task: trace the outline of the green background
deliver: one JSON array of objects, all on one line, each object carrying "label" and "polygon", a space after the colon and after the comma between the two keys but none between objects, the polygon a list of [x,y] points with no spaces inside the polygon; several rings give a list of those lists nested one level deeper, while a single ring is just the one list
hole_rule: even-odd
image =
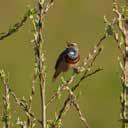
[{"label": "green background", "polygon": [[[112,0],[55,0],[54,6],[50,9],[45,18],[44,23],[45,24],[44,31],[44,39],[45,41],[44,50],[46,57],[47,83],[46,96],[47,94],[47,101],[53,93],[57,88],[60,83],[59,78],[54,84],[52,81],[52,76],[54,72],[54,66],[56,59],[58,55],[63,49],[65,45],[65,41],[71,40],[78,42],[80,50],[81,56],[81,63],[83,58],[87,56],[89,52],[93,47],[104,32],[104,23],[103,16],[106,15],[111,19],[112,15]],[[78,101],[80,105],[82,111],[87,118],[90,127],[95,128],[119,128],[120,126],[119,120],[120,110],[120,100],[119,100],[121,89],[119,74],[120,75],[119,65],[117,60],[117,56],[119,55],[116,44],[112,38],[108,38],[110,39],[105,40],[102,46],[103,50],[101,55],[97,59],[94,68],[101,66],[104,70],[87,79],[83,81],[80,87],[77,91],[77,95],[81,90],[82,94]],[[28,94],[30,93],[31,83],[34,70],[34,63],[33,48],[32,44],[29,40],[33,39],[32,32],[31,23],[29,20],[20,31],[0,42],[0,67],[9,73],[9,77],[11,86],[16,93],[18,97],[22,98],[24,96],[28,98]],[[10,0],[0,0],[0,32],[4,32],[17,21],[20,20],[26,11],[28,5],[33,6],[36,2],[36,0]],[[64,128],[79,128],[83,126],[79,120],[78,114],[72,109],[64,116]],[[64,93],[61,100],[57,100],[48,107],[47,113],[48,119],[53,119],[55,115],[55,112],[58,112],[63,103],[66,93]],[[40,117],[40,108],[39,89],[37,85],[36,93],[33,104],[33,109]],[[19,115],[22,115],[22,110],[21,112],[12,100],[13,118],[14,121]],[[2,110],[2,86],[1,88],[0,95],[1,104],[0,114]],[[64,76],[69,76],[67,72]]]}]

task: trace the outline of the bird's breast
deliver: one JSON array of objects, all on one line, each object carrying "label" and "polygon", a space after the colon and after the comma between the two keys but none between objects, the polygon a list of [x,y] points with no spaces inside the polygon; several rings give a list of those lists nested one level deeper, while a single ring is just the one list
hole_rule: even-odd
[{"label": "bird's breast", "polygon": [[67,56],[65,58],[66,63],[71,64],[75,64],[79,62],[80,61],[80,57],[79,55],[76,59],[72,59]]}]

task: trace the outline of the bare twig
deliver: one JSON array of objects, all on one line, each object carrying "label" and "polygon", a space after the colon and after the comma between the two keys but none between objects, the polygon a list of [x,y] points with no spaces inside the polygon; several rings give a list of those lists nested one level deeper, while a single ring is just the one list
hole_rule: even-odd
[{"label": "bare twig", "polygon": [[8,78],[3,70],[1,70],[0,73],[0,79],[2,80],[4,89],[4,97],[3,95],[4,107],[3,116],[4,128],[10,128],[10,117],[11,119],[10,114],[10,94],[9,87]]},{"label": "bare twig", "polygon": [[106,32],[99,40],[96,45],[95,45],[93,49],[89,54],[84,60],[83,64],[82,64],[81,68],[84,68],[85,71],[85,66],[89,65],[91,63],[92,64],[95,60],[96,57],[100,54],[101,50],[100,46],[102,43],[102,41],[106,39]]},{"label": "bare twig", "polygon": [[70,78],[70,79],[65,82],[67,83],[63,83],[58,89],[57,92],[54,93],[48,102],[46,106],[47,108],[49,104],[50,106],[50,102],[51,104],[56,98],[64,89],[64,87],[70,85],[73,81],[76,75],[76,73],[74,73]]},{"label": "bare twig", "polygon": [[65,89],[69,92],[70,100],[70,106],[73,105],[78,113],[81,121],[83,122],[86,128],[89,128],[89,126],[86,119],[83,115],[80,109],[79,105],[76,100],[76,97],[71,89],[67,86],[65,86]]},{"label": "bare twig", "polygon": [[125,55],[124,49],[120,46],[124,43],[120,42],[118,33],[114,33],[114,36],[113,36],[117,44],[117,46],[120,52],[123,59],[124,59]]},{"label": "bare twig", "polygon": [[22,108],[23,112],[25,112],[25,114],[30,116],[31,117],[39,123],[41,124],[42,123],[33,113],[28,110],[28,104],[23,102],[22,100],[18,99],[15,93],[10,89],[10,94],[14,99],[17,105],[21,108]]},{"label": "bare twig", "polygon": [[78,113],[81,121],[83,122],[86,128],[89,128],[89,126],[86,119],[83,115],[83,114],[80,109],[79,104],[75,101],[74,100],[73,105]]},{"label": "bare twig", "polygon": [[20,21],[16,23],[10,28],[9,29],[8,31],[0,34],[0,40],[2,40],[10,36],[15,33],[24,25],[27,20],[29,16],[29,11],[27,11],[27,12],[24,16]]},{"label": "bare twig", "polygon": [[16,94],[12,91],[10,87],[8,82],[8,78],[7,78],[5,73],[2,69],[0,72],[0,77],[4,85],[5,89],[5,93],[6,95],[4,97],[4,105],[5,111],[3,120],[5,123],[5,128],[9,128],[9,123],[10,117],[9,113],[10,105],[10,96],[12,96],[14,98],[15,102],[23,111],[24,113],[25,111],[25,115],[30,117],[34,119],[32,120],[35,120],[39,123],[41,124],[42,122],[29,110],[28,103],[24,101],[19,99],[20,98],[17,98]]},{"label": "bare twig", "polygon": [[[71,96],[69,95],[65,101],[61,109],[60,110],[56,119],[58,122],[61,118],[62,120],[62,116],[65,115],[63,114],[67,112],[70,107]],[[84,74],[78,82],[78,83],[74,85],[71,89],[72,93],[73,92],[79,87],[81,82],[86,78],[98,72],[98,71],[102,71],[99,69],[98,69],[93,72],[86,75],[84,72]],[[67,110],[67,108],[68,108],[68,109]]]},{"label": "bare twig", "polygon": [[123,36],[124,36],[124,32],[125,30],[123,26],[123,22],[121,21],[123,21],[123,17],[121,13],[119,12],[119,8],[117,2],[117,0],[113,0],[113,13],[114,11],[117,16],[118,26],[120,30],[121,31]]},{"label": "bare twig", "polygon": [[[23,26],[27,20],[30,15],[30,10],[28,10],[20,21],[16,23],[10,28],[9,29],[7,32],[4,32],[0,33],[0,40],[2,40],[10,36],[15,33],[22,27],[23,27]],[[44,16],[47,12],[49,8],[53,5],[54,1],[55,0],[50,0],[46,5],[44,9],[43,10],[42,15]],[[34,14],[35,13],[38,11],[36,9],[32,9],[34,10]]]},{"label": "bare twig", "polygon": [[36,16],[32,15],[31,16],[32,21],[34,28],[34,44],[35,60],[35,69],[36,73],[34,74],[37,74],[37,78],[39,78],[40,88],[40,92],[41,104],[42,114],[41,112],[42,120],[42,128],[46,128],[46,113],[45,96],[45,80],[46,78],[45,67],[44,63],[45,59],[43,51],[42,52],[43,42],[42,32],[43,28],[43,19],[48,10],[53,4],[54,0],[50,0],[49,2],[45,4],[46,3],[42,0],[39,0],[38,3],[38,8],[36,14]]},{"label": "bare twig", "polygon": [[120,96],[121,102],[120,100],[121,104],[121,114],[122,128],[126,128],[127,127],[128,119],[128,109],[127,105],[128,107],[127,101],[128,103],[128,21],[124,14],[122,12],[121,13],[119,9],[120,5],[118,8],[117,0],[114,0],[114,4],[113,11],[117,14],[117,18],[118,24],[117,24],[119,31],[120,29],[121,34],[121,38],[123,39],[121,43],[122,45],[123,43],[123,48],[120,46],[118,37],[116,36],[118,35],[114,35],[114,37],[116,41],[118,44],[118,49],[121,51],[123,63],[123,64],[119,59],[121,68],[122,73],[121,77],[122,89],[121,98]]},{"label": "bare twig", "polygon": [[35,38],[35,42],[37,47],[37,54],[38,52],[37,56],[38,62],[37,61],[38,67],[39,75],[38,73],[40,84],[40,93],[41,103],[42,115],[41,113],[42,119],[42,128],[46,128],[46,114],[45,99],[45,78],[46,76],[44,66],[44,55],[42,51],[42,40],[43,42],[42,35],[42,28],[43,30],[42,25],[43,17],[42,13],[43,9],[42,4],[44,3],[40,3],[43,1],[42,0],[39,0],[38,5],[37,21],[39,23],[37,23],[38,25],[36,35],[37,33],[37,38]]},{"label": "bare twig", "polygon": [[[33,97],[35,94],[35,82],[37,78],[36,79],[37,75],[36,76],[34,72],[34,76],[32,80],[32,84],[31,91],[28,102],[28,111],[31,112],[32,110],[32,105]],[[28,127],[32,128],[30,127],[36,123],[32,120],[31,121],[31,117],[28,113],[27,118],[27,127],[30,128]]]},{"label": "bare twig", "polygon": [[80,84],[85,78],[89,77],[102,70],[104,70],[99,68],[97,69],[96,70],[92,72],[87,74],[85,71],[83,75],[77,83],[77,84],[74,85],[71,90],[74,92],[80,85]]}]

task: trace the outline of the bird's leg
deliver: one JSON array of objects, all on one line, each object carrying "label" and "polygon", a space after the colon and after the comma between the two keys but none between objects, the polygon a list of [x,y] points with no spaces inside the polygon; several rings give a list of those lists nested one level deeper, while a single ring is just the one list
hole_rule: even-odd
[{"label": "bird's leg", "polygon": [[77,67],[73,68],[73,74],[76,73],[78,73],[76,74],[80,73],[80,67]]}]

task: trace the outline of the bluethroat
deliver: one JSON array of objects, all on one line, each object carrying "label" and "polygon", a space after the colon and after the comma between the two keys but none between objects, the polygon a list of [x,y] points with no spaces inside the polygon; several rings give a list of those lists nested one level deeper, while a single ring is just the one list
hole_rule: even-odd
[{"label": "bluethroat", "polygon": [[53,76],[53,81],[56,80],[56,79],[60,73],[68,71],[68,69],[76,69],[78,66],[80,61],[80,57],[78,45],[76,43],[68,42],[67,43],[65,49],[62,51],[57,60],[55,66],[55,72]]}]

